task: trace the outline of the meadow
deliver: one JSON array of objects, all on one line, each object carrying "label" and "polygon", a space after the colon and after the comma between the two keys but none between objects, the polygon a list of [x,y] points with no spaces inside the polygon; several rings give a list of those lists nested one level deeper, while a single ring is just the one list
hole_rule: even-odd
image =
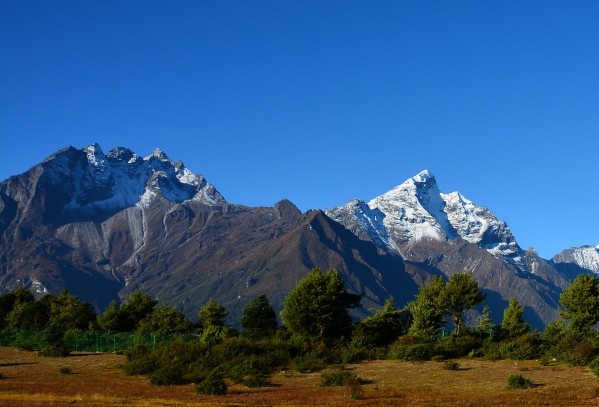
[{"label": "meadow", "polygon": [[[37,406],[136,406],[143,407],[166,406],[257,406],[279,406],[284,407],[307,406],[461,406],[599,406],[599,379],[587,368],[554,364],[542,365],[537,361],[489,361],[473,359],[460,359],[458,370],[448,370],[444,368],[446,362],[369,361],[345,366],[362,380],[358,398],[351,398],[348,386],[324,387],[320,385],[323,372],[301,373],[290,370],[277,372],[270,377],[271,387],[249,388],[239,384],[230,383],[226,396],[203,396],[195,394],[195,385],[161,386],[151,385],[146,377],[125,375],[120,367],[125,360],[125,356],[109,353],[75,353],[65,358],[48,358],[39,356],[34,352],[5,347],[0,347],[0,406],[30,407]],[[507,378],[513,374],[520,374],[533,381],[533,387],[526,389],[508,389]]]}]

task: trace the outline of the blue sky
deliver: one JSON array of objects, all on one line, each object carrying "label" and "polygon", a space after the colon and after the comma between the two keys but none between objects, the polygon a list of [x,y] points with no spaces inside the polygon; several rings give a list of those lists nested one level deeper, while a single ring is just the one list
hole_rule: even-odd
[{"label": "blue sky", "polygon": [[1,0],[0,13],[0,179],[23,172],[58,149],[71,145],[80,149],[97,141],[105,151],[124,145],[145,156],[158,147],[213,183],[229,202],[255,206],[271,206],[286,197],[301,209],[332,208],[354,198],[371,200],[424,169],[433,172],[443,193],[457,190],[508,223],[522,248],[535,247],[546,259],[567,247],[599,243],[598,183],[599,173],[599,1],[530,1],[244,1],[39,1]]}]

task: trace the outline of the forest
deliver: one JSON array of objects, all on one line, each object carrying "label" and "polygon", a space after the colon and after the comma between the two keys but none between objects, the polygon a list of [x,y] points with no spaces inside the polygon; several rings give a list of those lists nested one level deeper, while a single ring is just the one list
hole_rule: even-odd
[{"label": "forest", "polygon": [[[78,351],[122,353],[127,357],[121,367],[127,375],[145,375],[154,386],[195,383],[197,394],[226,395],[228,382],[250,387],[270,387],[269,375],[286,368],[298,372],[323,372],[321,386],[347,386],[350,398],[360,398],[363,380],[343,366],[370,360],[441,361],[446,370],[458,370],[464,357],[491,360],[538,360],[541,365],[560,363],[572,366],[586,366],[599,377],[599,337],[596,326],[599,321],[599,278],[593,275],[579,275],[560,296],[560,319],[550,322],[542,332],[534,331],[523,318],[524,308],[513,298],[504,310],[502,322],[494,322],[480,287],[469,273],[454,274],[447,280],[435,276],[421,287],[414,299],[400,310],[390,297],[381,309],[372,310],[372,315],[361,320],[352,320],[349,312],[360,304],[361,296],[347,291],[340,274],[334,270],[322,271],[316,268],[309,272],[287,296],[282,310],[278,316],[265,295],[260,295],[244,307],[238,328],[226,323],[228,312],[217,300],[211,300],[198,310],[198,321],[194,323],[174,307],[165,303],[159,303],[141,291],[134,291],[124,303],[112,302],[99,316],[89,303],[83,302],[66,290],[58,295],[45,295],[38,298],[23,288],[0,295],[0,345],[35,351],[45,357],[63,357]],[[465,315],[476,307],[483,307],[476,323],[467,325]],[[530,385],[526,378],[516,375],[511,386],[520,387]]]}]

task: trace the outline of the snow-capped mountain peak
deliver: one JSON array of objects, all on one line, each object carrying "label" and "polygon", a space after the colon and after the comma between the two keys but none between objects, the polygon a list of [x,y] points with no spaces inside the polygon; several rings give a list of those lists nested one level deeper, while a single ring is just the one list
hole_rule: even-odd
[{"label": "snow-capped mountain peak", "polygon": [[585,245],[587,246],[575,247],[564,250],[552,259],[554,263],[567,263],[574,264],[586,270],[599,274],[599,245],[595,246]]},{"label": "snow-capped mountain peak", "polygon": [[[442,241],[460,238],[484,248],[497,257],[504,257],[512,263],[523,267],[523,253],[506,224],[498,219],[486,208],[477,205],[458,192],[445,194],[440,191],[435,178],[428,170],[424,170],[396,187],[368,202],[354,200],[344,206],[327,211],[328,215],[352,230],[358,235],[366,233],[377,245],[403,253],[412,245],[424,239],[432,239]],[[377,212],[376,220],[369,214]]]},{"label": "snow-capped mountain peak", "polygon": [[97,214],[111,214],[126,208],[138,205],[146,206],[159,197],[175,203],[193,200],[211,205],[226,203],[220,193],[200,175],[192,173],[180,162],[172,162],[162,150],[158,149],[143,159],[126,147],[116,147],[105,154],[97,142],[80,150],[70,147],[62,150],[47,158],[41,165],[44,176],[56,191],[53,195],[61,198],[55,200],[57,222],[62,222],[77,219],[87,219]]}]

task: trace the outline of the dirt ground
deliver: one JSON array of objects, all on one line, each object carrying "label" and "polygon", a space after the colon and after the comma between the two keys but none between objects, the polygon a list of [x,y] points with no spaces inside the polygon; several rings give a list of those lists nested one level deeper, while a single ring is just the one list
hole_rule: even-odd
[{"label": "dirt ground", "polygon": [[[252,389],[239,385],[230,385],[226,396],[200,396],[195,393],[195,385],[171,386],[151,386],[146,378],[125,376],[119,366],[124,360],[123,356],[109,353],[77,354],[64,358],[45,358],[31,352],[9,348],[0,348],[0,406],[30,407],[35,406],[175,406],[279,406],[283,407],[302,406],[461,406],[569,406],[599,406],[599,379],[586,368],[555,365],[542,367],[537,361],[498,361],[460,360],[460,369],[456,371],[445,370],[443,362],[414,363],[394,361],[374,361],[348,366],[364,382],[358,390],[359,399],[350,398],[351,389],[344,387],[319,387],[322,372],[302,374],[291,371],[278,372],[269,379],[273,383],[272,387]],[[520,374],[533,381],[534,388],[513,391],[507,388],[507,379],[510,374]]]}]

